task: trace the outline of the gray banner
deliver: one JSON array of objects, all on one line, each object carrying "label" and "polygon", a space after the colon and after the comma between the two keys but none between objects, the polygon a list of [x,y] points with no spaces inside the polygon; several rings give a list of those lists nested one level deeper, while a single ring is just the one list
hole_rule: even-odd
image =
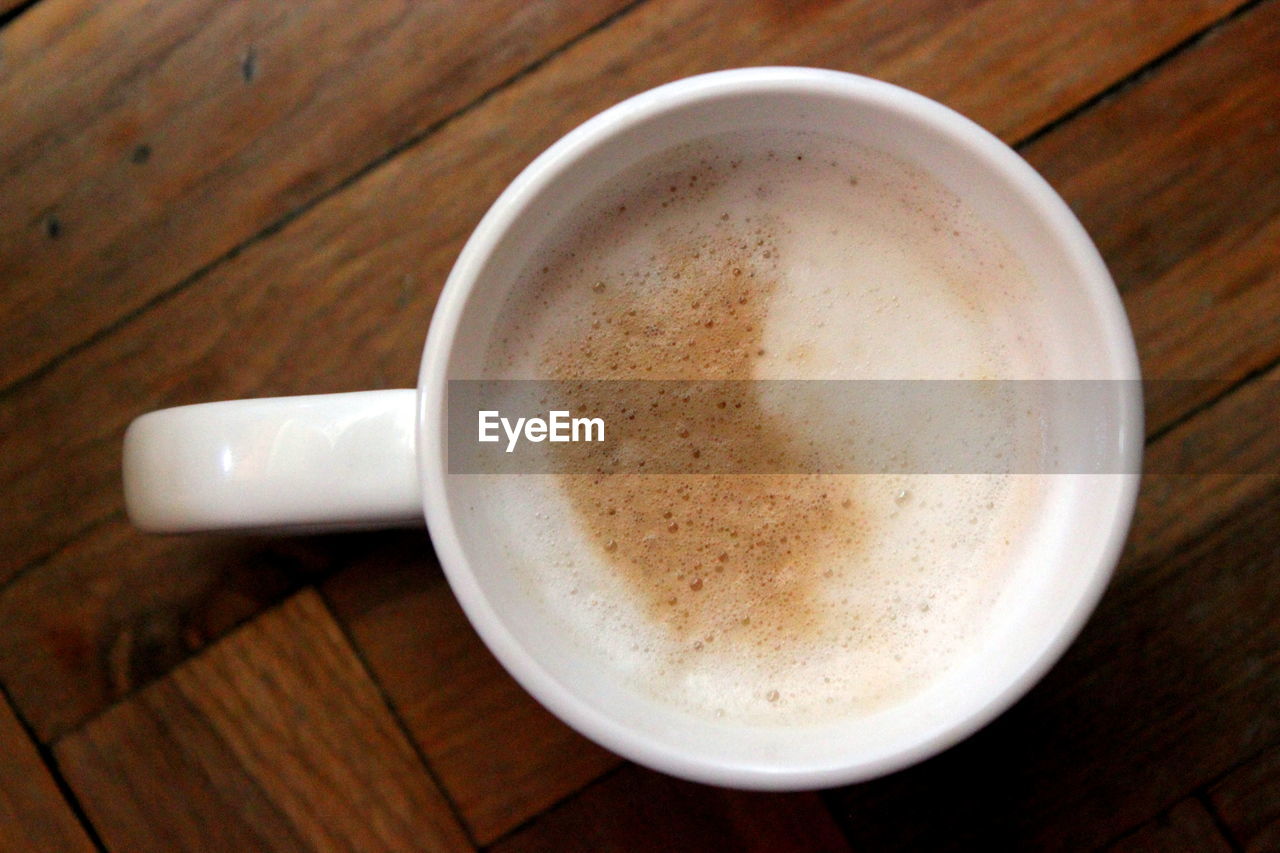
[{"label": "gray banner", "polygon": [[[1136,473],[1141,449],[1124,445],[1123,425],[1137,410],[1139,395],[1210,397],[1224,383],[1172,381],[1136,382],[1097,380],[819,380],[641,381],[633,380],[452,380],[448,392],[448,469],[451,474],[951,474]],[[1256,460],[1236,471],[1230,455],[1215,454],[1210,458],[1185,457],[1171,473],[1280,473],[1280,464],[1259,470]],[[1280,383],[1264,382],[1263,392],[1280,404]]]}]

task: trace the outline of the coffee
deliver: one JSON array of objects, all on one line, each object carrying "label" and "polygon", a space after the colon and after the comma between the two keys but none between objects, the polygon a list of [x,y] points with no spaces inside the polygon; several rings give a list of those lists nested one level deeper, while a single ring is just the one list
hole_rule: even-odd
[{"label": "coffee", "polygon": [[[535,601],[633,684],[671,703],[717,718],[780,723],[875,710],[918,689],[962,656],[980,632],[1005,579],[1006,553],[1041,491],[1037,478],[997,474],[847,475],[788,473],[800,423],[812,424],[748,382],[716,402],[716,423],[701,422],[656,380],[1035,378],[1040,372],[1033,318],[1023,307],[1035,289],[1019,259],[962,202],[928,175],[887,155],[819,135],[781,133],[717,135],[629,169],[566,217],[544,252],[529,264],[494,328],[485,371],[489,378],[637,380],[606,400],[588,382],[571,402],[576,408],[639,421],[633,464],[619,473],[505,477],[493,486],[530,535],[511,561]],[[711,441],[716,452],[736,454],[747,474],[700,474]],[[819,452],[859,440],[858,435],[830,429],[802,438]],[[663,474],[644,474],[643,459],[663,458]]]}]

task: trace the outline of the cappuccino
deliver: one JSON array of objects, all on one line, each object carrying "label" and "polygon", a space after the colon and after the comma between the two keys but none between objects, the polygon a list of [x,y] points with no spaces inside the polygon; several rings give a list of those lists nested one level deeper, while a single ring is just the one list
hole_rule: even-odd
[{"label": "cappuccino", "polygon": [[[752,724],[789,724],[874,711],[919,689],[959,660],[980,636],[1004,582],[1017,533],[1042,496],[1040,477],[1008,474],[818,474],[796,454],[833,452],[861,438],[765,393],[768,383],[743,382],[708,408],[665,396],[670,381],[790,379],[1005,379],[1042,377],[1030,276],[1012,250],[932,176],[887,155],[820,135],[782,132],[716,135],[629,169],[567,215],[542,253],[527,266],[493,327],[483,379],[634,380],[582,386],[568,408],[632,421],[633,445],[605,472],[494,476],[490,490],[516,530],[506,555],[533,602],[633,686],[693,713]],[[705,473],[704,454],[729,455],[743,474]],[[645,461],[658,458],[663,473],[644,473]]]}]

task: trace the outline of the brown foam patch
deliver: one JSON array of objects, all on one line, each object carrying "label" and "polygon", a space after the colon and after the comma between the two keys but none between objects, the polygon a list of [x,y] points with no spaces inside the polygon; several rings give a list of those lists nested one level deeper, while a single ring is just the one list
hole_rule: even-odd
[{"label": "brown foam patch", "polygon": [[[734,391],[715,385],[723,398],[714,402],[672,399],[663,383],[616,386],[573,385],[567,402],[571,410],[603,417],[606,424],[627,421],[626,441],[600,460],[600,470],[642,471],[645,459],[662,459],[664,471],[688,471],[674,474],[561,474],[560,484],[601,559],[617,571],[651,619],[694,653],[713,643],[745,644],[764,653],[779,652],[829,623],[820,589],[833,583],[834,554],[858,548],[865,533],[865,516],[850,495],[850,478],[776,474],[702,474],[708,453],[735,458],[737,470],[803,470],[794,438],[762,409],[751,382]],[[769,302],[777,288],[778,250],[772,223],[739,221],[726,210],[705,234],[668,235],[649,267],[618,279],[583,282],[581,324],[549,344],[543,355],[542,374],[555,379],[751,379],[755,360],[763,356],[763,329]],[[597,446],[578,444],[548,451],[590,455]],[[543,272],[551,283],[562,274],[553,265]]]}]

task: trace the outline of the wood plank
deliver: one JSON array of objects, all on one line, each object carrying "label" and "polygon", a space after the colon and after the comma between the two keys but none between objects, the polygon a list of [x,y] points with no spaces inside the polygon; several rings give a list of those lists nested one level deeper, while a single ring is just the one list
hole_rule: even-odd
[{"label": "wood plank", "polygon": [[[1215,506],[1197,511],[1203,526],[1195,535],[1178,528],[1170,537],[1193,536],[1178,547],[1156,547],[1161,517],[1143,516],[1134,537],[1152,544],[1128,555],[1095,616],[1061,662],[1028,697],[973,738],[921,766],[838,794],[847,832],[855,847],[958,849],[971,845],[1057,850],[1097,847],[1148,818],[1280,736],[1280,626],[1273,617],[1280,608],[1280,589],[1272,580],[1280,560],[1280,477],[1235,477],[1254,484],[1242,493],[1220,492],[1217,478],[1179,477],[1186,506]],[[1150,450],[1157,454],[1197,435],[1229,432],[1236,417],[1264,415],[1219,404],[1174,430]],[[954,792],[933,802],[930,821],[916,821],[920,799],[932,790]]]},{"label": "wood plank", "polygon": [[[146,322],[138,320],[10,396],[0,418],[0,483],[4,483],[4,505],[18,523],[0,534],[0,581],[118,509],[118,439],[129,418],[151,407],[244,395],[336,390],[409,383],[434,297],[464,237],[505,182],[546,144],[589,114],[638,89],[703,67],[711,59],[728,64],[775,61],[808,62],[871,72],[985,111],[974,114],[992,127],[1017,125],[1008,97],[986,104],[991,57],[970,50],[967,35],[988,22],[948,14],[949,5],[894,4],[891,15],[851,3],[823,14],[842,15],[783,25],[753,7],[725,20],[748,22],[778,39],[747,40],[724,56],[714,43],[724,7],[677,3],[651,12],[647,5],[587,40],[442,132],[219,269]],[[1054,29],[1032,32],[1000,69],[1038,74],[1060,39],[1080,39],[1100,25],[1085,15],[1059,20],[1061,5],[1047,2],[1042,13],[1027,16]],[[1092,89],[1104,86],[1119,60],[1096,58],[1122,54],[1126,63],[1159,47],[1133,36],[1101,52],[1079,45],[1072,61],[1094,71]],[[1036,121],[1052,119],[1062,80],[1046,77]],[[67,460],[80,474],[70,483],[49,460]],[[779,44],[792,44],[794,53],[778,56]],[[974,14],[988,15],[992,4],[983,4]],[[1201,23],[1202,12],[1183,23]],[[1108,15],[1124,4],[1107,4]],[[1273,105],[1274,93],[1259,108]]]},{"label": "wood plank", "polygon": [[[1128,27],[1121,19],[1146,5],[1105,4],[1098,18],[1066,14],[1046,0],[1015,46],[1003,34],[998,41],[1018,53],[1000,61],[973,46],[973,33],[996,29],[991,14],[1024,20],[1006,3],[960,9],[949,3],[851,4],[811,9],[809,16],[781,17],[771,7],[715,5],[681,1],[647,4],[551,59],[547,64],[244,252],[170,299],[8,395],[0,413],[0,503],[10,524],[0,528],[0,579],[35,566],[0,597],[0,611],[16,614],[35,628],[4,642],[0,667],[25,715],[45,738],[76,724],[114,693],[109,661],[98,652],[117,646],[118,627],[163,611],[173,624],[201,620],[201,585],[186,590],[156,581],[187,563],[190,539],[155,540],[143,558],[129,555],[142,542],[119,517],[118,468],[120,434],[130,417],[153,407],[228,397],[346,390],[409,384],[437,291],[464,238],[493,197],[524,163],[567,128],[632,91],[713,65],[768,61],[821,64],[868,72],[947,97],[1004,132],[1050,120],[1060,105],[1062,80],[1040,75],[1039,66],[1064,61],[1051,50],[1062,47],[1090,83],[1069,82],[1081,98],[1209,14],[1206,6],[1179,4],[1193,16],[1147,15],[1161,22],[1155,28]],[[989,95],[992,68],[1029,73],[1044,86],[1033,121],[1020,117],[1027,106]],[[84,654],[66,655],[47,626],[65,624],[62,613],[111,611],[112,619],[83,622]],[[1079,39],[1101,27],[1114,31],[1098,51]],[[241,615],[266,602],[250,592]],[[110,581],[86,584],[97,564]],[[1254,58],[1245,53],[1238,60],[1243,74]],[[1212,194],[1216,186],[1205,182],[1195,191]],[[164,648],[185,648],[165,636]]]},{"label": "wood plank", "polygon": [[506,0],[463,3],[374,0],[354,6],[334,0],[302,4],[205,2],[45,0],[0,33],[5,72],[0,78],[0,110],[9,129],[0,142],[0,261],[0,321],[7,330],[0,388],[23,377],[339,183],[623,6],[623,0],[594,3]]},{"label": "wood plank", "polygon": [[772,794],[736,791],[684,782],[630,764],[545,814],[491,849],[496,853],[661,850],[729,850],[768,853],[787,851],[846,851],[850,848],[816,793]]},{"label": "wood plank", "polygon": [[[1029,146],[1026,154],[1073,205],[1110,263],[1122,291],[1152,283],[1192,254],[1210,246],[1232,230],[1244,232],[1280,212],[1280,184],[1272,157],[1280,127],[1270,106],[1274,103],[1277,13],[1272,3],[1264,3],[1226,24],[1128,89]],[[1158,168],[1133,169],[1137,154]],[[1100,185],[1111,188],[1109,195],[1090,189]],[[1135,217],[1133,204],[1149,208]],[[1214,187],[1210,194],[1198,189],[1206,185]]]},{"label": "wood plank", "polygon": [[447,804],[395,722],[317,593],[308,589],[234,633],[200,656],[58,743],[54,749],[64,772],[108,846],[134,850],[471,849]]},{"label": "wood plank", "polygon": [[36,748],[4,699],[0,695],[0,851],[29,851],[41,849],[65,851],[93,851],[94,847],[39,756]]},{"label": "wood plank", "polygon": [[[1235,19],[1145,79],[1032,144],[1023,153],[1067,199],[1098,244],[1124,294],[1147,378],[1216,379],[1241,377],[1280,358],[1280,169],[1275,168],[1275,152],[1280,144],[1280,96],[1274,68],[1280,67],[1280,8],[1267,3]],[[1204,385],[1171,383],[1158,385],[1148,403],[1148,429],[1157,432],[1204,398]]]},{"label": "wood plank", "polygon": [[[24,130],[0,149],[0,221],[14,223],[0,234],[0,279],[18,283],[0,297],[0,319],[11,331],[0,370],[0,388],[37,369],[323,192],[622,5],[493,0],[484,3],[362,4],[357,15],[335,0],[293,8],[267,2],[167,4],[138,0],[103,7],[88,0],[47,0],[5,31],[2,47],[12,71],[0,87],[0,111]],[[749,63],[795,62],[876,70],[956,105],[1013,138],[1021,137],[1236,6],[1234,0],[1195,0],[1170,8],[1153,0],[1106,5],[1084,16],[1053,2],[1034,10],[1008,0],[971,7],[919,0],[885,10],[866,3],[836,4],[796,20],[764,4],[672,4],[646,11],[631,52],[652,35],[667,43],[631,68],[626,52],[607,61],[608,72],[639,70],[648,85],[679,74]],[[343,57],[342,72],[310,59],[317,56]],[[1000,86],[973,86],[973,74],[1003,81]]]},{"label": "wood plank", "polygon": [[1159,816],[1144,824],[1135,831],[1106,848],[1114,853],[1182,853],[1187,850],[1199,853],[1229,853],[1233,848],[1218,829],[1211,815],[1202,802],[1193,796],[1181,801]]},{"label": "wood plank", "polygon": [[1212,473],[1194,476],[1168,473],[1148,473],[1143,476],[1135,517],[1120,571],[1140,570],[1149,571],[1173,557],[1181,546],[1201,533],[1226,522],[1232,515],[1260,499],[1276,486],[1276,460],[1280,459],[1280,431],[1273,429],[1280,365],[1223,399],[1191,424],[1184,424],[1148,447],[1144,463],[1152,472],[1188,470],[1183,460],[1188,453],[1195,454],[1197,470],[1237,472],[1253,467],[1262,474]]},{"label": "wood plank", "polygon": [[1146,404],[1147,428],[1150,434],[1165,428],[1187,411],[1211,398],[1213,380],[1241,378],[1280,359],[1280,230],[1280,214],[1263,222],[1249,223],[1226,234],[1147,286],[1133,289],[1125,295],[1125,303],[1138,343],[1146,377],[1161,380],[1149,386]]},{"label": "wood plank", "polygon": [[[49,524],[35,524],[36,559],[47,558],[54,548],[63,548],[55,559],[23,579],[24,583],[52,568],[48,601],[102,594],[99,588],[76,592],[75,581],[85,575],[67,571],[74,563],[115,558],[138,542],[108,522],[93,533],[95,545],[79,552],[63,543],[83,527],[110,517],[118,503],[113,487],[116,443],[124,417],[119,399],[142,408],[158,402],[190,402],[204,395],[344,389],[370,382],[405,382],[416,344],[403,356],[396,352],[422,331],[436,285],[428,282],[426,297],[413,290],[413,280],[437,282],[470,223],[466,222],[504,179],[481,170],[489,166],[514,168],[515,160],[485,155],[483,148],[509,150],[511,125],[489,120],[489,125],[458,123],[467,130],[431,153],[480,177],[475,183],[449,180],[444,168],[417,182],[406,177],[429,160],[425,154],[377,183],[376,191],[342,195],[342,213],[314,213],[271,239],[304,243],[289,249],[249,250],[253,263],[237,261],[210,286],[225,292],[178,298],[182,310],[169,309],[159,323],[131,325],[125,339],[94,349],[80,367],[53,371],[62,380],[43,385],[44,393],[29,400],[23,416],[37,415],[23,449],[36,449],[36,463],[52,470],[45,492],[27,493],[36,503],[17,502],[16,512],[45,512]],[[394,190],[402,180],[408,193],[445,187],[438,195],[451,217],[426,235],[433,242],[429,252],[404,247],[413,237],[397,216],[421,222],[420,209]],[[149,566],[139,563],[112,576],[114,605],[122,610],[153,581],[155,571],[169,571],[175,554],[190,543],[178,542],[152,552]],[[581,99],[582,77],[568,79],[557,71],[549,83],[514,87],[526,95],[564,92]],[[493,101],[527,128],[542,128],[544,116],[500,97]],[[90,654],[88,662],[58,673],[71,694],[85,672],[96,673],[101,663]],[[43,654],[38,642],[5,650],[2,665]],[[179,357],[157,368],[154,353],[172,345],[175,330],[182,330]],[[256,283],[253,274],[288,272],[288,279],[275,289]],[[193,603],[189,593],[180,593],[163,605],[181,616]],[[355,226],[363,215],[378,222],[348,240],[344,226]],[[361,255],[384,240],[393,245],[366,265]],[[977,70],[957,76],[956,86],[977,85],[984,79]],[[250,338],[260,334],[282,343],[262,352]],[[555,124],[583,105],[580,100],[545,120]],[[912,38],[910,26],[894,21],[893,39]],[[72,468],[78,471],[78,482],[53,481],[53,476]],[[66,415],[83,402],[88,409],[66,428]],[[307,299],[293,310],[277,306],[304,292]],[[623,65],[633,82],[654,70],[635,72],[624,54]],[[329,352],[321,340],[337,328],[336,352]],[[378,207],[385,193],[399,199],[386,213]],[[608,56],[583,49],[573,61]],[[360,288],[361,278],[373,269],[370,288]],[[65,523],[61,535],[46,536],[44,531]],[[569,60],[562,58],[547,65],[548,74]],[[1205,177],[1198,192],[1212,192],[1213,184]],[[606,76],[601,89],[622,85]],[[389,259],[402,265],[387,270],[382,265]],[[700,35],[703,45],[713,42],[714,35]],[[326,222],[330,229],[315,229],[314,222]],[[1227,245],[1223,253],[1229,258],[1236,250]],[[847,43],[849,33],[833,30]],[[300,319],[305,329],[289,328]],[[354,296],[358,306],[342,304]],[[218,354],[228,344],[232,352]]]},{"label": "wood plank", "polygon": [[1244,850],[1261,852],[1280,850],[1280,746],[1272,746],[1212,786],[1209,791],[1209,800],[1229,829],[1233,837]]},{"label": "wood plank", "polygon": [[0,592],[0,667],[18,704],[35,712],[29,720],[43,742],[51,741],[121,697],[156,678],[243,621],[277,603],[312,579],[324,576],[367,548],[373,534],[268,539],[225,537],[170,538],[144,537],[118,520],[60,552],[56,571],[38,572]]},{"label": "wood plank", "polygon": [[28,0],[0,0],[0,17],[16,9],[23,4]]},{"label": "wood plank", "polygon": [[534,701],[498,664],[471,628],[446,583],[425,539],[404,540],[383,547],[325,584],[323,590],[337,618],[346,625],[375,678],[436,773],[477,842],[485,845],[619,763],[619,759],[573,732]]}]

